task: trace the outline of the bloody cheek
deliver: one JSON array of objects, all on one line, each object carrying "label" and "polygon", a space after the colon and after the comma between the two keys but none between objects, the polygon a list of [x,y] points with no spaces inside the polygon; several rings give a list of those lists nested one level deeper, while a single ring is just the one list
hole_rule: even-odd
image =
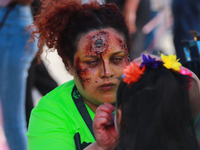
[{"label": "bloody cheek", "polygon": [[88,68],[86,68],[84,69],[80,64],[80,58],[78,58],[80,57],[76,58],[75,67],[77,77],[79,78],[82,85],[84,88],[84,84],[85,82],[88,83],[91,81],[91,78],[86,77],[90,74],[90,72]]}]

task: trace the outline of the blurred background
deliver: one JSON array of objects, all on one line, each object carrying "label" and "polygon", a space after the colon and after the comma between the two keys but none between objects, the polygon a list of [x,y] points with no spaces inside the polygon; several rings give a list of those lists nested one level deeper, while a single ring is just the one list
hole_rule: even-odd
[{"label": "blurred background", "polygon": [[[199,20],[200,12],[200,2],[197,0],[189,1],[191,0],[136,0],[134,1],[138,3],[137,7],[133,6],[131,7],[132,12],[136,17],[131,19],[135,19],[134,27],[129,27],[131,35],[132,43],[132,48],[130,56],[132,60],[138,57],[143,53],[149,54],[153,54],[159,56],[161,53],[169,55],[172,54],[179,54],[181,58],[182,63],[187,66],[188,63],[184,53],[184,46],[179,46],[182,44],[180,40],[192,40],[194,37],[188,31],[200,29],[200,24]],[[27,93],[26,101],[32,103],[29,107],[26,103],[26,108],[30,107],[28,112],[27,113],[27,117],[30,113],[32,108],[36,106],[38,102],[47,92],[51,90],[57,86],[62,84],[72,79],[72,75],[69,75],[61,59],[58,55],[56,50],[52,50],[51,52],[46,53],[46,52],[41,55],[42,64],[45,71],[45,76],[41,72],[38,73],[43,75],[37,82],[41,82],[45,80],[47,76],[48,80],[41,84],[45,84],[47,90],[42,92],[40,87],[41,83],[35,84],[37,77],[34,72],[34,81],[31,81],[30,85],[26,84],[28,88]],[[125,19],[129,22],[126,16],[129,12],[128,9],[131,9],[126,4],[126,2],[134,0],[99,0],[101,4],[102,3],[116,3],[120,9],[125,15]],[[3,150],[8,150],[5,138],[2,127],[2,118],[0,115],[0,149],[3,148]],[[32,2],[33,16],[38,13],[37,7],[41,2],[38,0],[34,0],[33,4]],[[31,64],[35,73],[36,67],[41,66],[37,64],[37,59],[35,59],[35,62]],[[31,70],[30,68],[28,80],[32,80],[33,78],[31,75]],[[51,88],[48,88],[49,84],[46,84],[48,81],[48,83],[52,82]],[[83,3],[87,3],[89,0],[82,0]],[[3,2],[5,0],[0,0],[0,7]],[[181,34],[185,32],[187,36]],[[198,19],[195,19],[196,15],[198,16]],[[44,51],[47,49],[44,45]],[[197,54],[199,58],[199,53]],[[188,3],[191,2],[192,4]],[[178,38],[181,37],[182,39]]]}]

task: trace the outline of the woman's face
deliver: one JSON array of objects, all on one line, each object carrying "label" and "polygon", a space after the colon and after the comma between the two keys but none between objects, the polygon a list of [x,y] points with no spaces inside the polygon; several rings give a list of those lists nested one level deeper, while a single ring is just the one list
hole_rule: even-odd
[{"label": "woman's face", "polygon": [[81,36],[78,42],[76,55],[75,53],[74,58],[74,65],[70,71],[70,72],[74,77],[75,83],[84,101],[95,109],[97,106],[105,102],[114,103],[115,101],[115,96],[119,83],[119,77],[123,74],[123,70],[126,65],[128,65],[129,61],[128,50],[125,41],[124,37],[115,30],[111,28],[107,28],[100,30],[94,30],[87,33]]}]

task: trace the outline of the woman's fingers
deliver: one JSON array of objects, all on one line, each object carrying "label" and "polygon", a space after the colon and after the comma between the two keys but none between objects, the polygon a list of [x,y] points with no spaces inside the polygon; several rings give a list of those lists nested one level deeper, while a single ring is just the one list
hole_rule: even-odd
[{"label": "woman's fingers", "polygon": [[96,113],[99,111],[104,111],[108,113],[109,114],[111,114],[115,109],[116,108],[112,105],[108,103],[105,103],[101,105],[97,108]]},{"label": "woman's fingers", "polygon": [[106,126],[112,124],[112,119],[110,114],[115,110],[115,107],[109,103],[105,103],[101,105],[97,108],[95,116],[93,121],[94,123],[94,128],[99,129],[97,128],[101,128],[106,125]]},{"label": "woman's fingers", "polygon": [[115,107],[111,104],[107,102],[106,102],[103,104],[107,106],[114,111],[115,109]]},{"label": "woman's fingers", "polygon": [[95,135],[96,140],[99,146],[100,147],[104,149],[114,149],[117,144],[118,140],[118,135],[115,129],[114,124],[111,124],[111,115],[110,115],[115,109],[116,108],[112,105],[108,103],[104,103],[97,108],[95,116],[93,120],[93,127]]}]

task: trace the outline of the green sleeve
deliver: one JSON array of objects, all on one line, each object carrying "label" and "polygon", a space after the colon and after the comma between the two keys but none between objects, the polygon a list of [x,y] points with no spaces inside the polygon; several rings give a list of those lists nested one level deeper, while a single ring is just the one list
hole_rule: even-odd
[{"label": "green sleeve", "polygon": [[75,144],[73,138],[74,134],[72,131],[72,127],[73,127],[70,123],[66,118],[66,114],[62,105],[56,101],[51,97],[45,96],[39,102],[37,107],[32,110],[31,116],[27,135],[28,139],[28,150],[75,150]]}]

